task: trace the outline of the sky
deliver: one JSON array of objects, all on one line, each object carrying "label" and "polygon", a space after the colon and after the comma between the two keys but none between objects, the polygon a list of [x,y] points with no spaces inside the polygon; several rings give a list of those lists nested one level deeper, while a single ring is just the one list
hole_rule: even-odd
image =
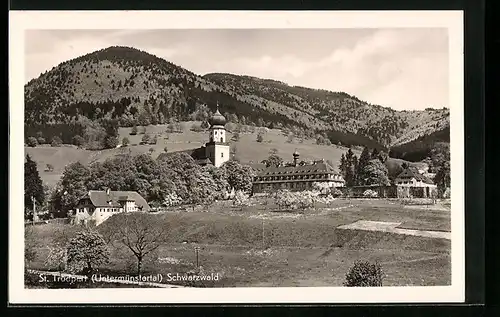
[{"label": "sky", "polygon": [[107,47],[116,45],[134,47],[155,55],[200,75],[214,72],[239,74],[278,80],[288,84],[333,91],[343,91],[370,103],[389,107],[399,110],[421,110],[428,107],[440,108],[449,107],[448,68],[448,31],[444,28],[420,28],[392,29],[248,29],[138,30],[28,30],[25,35],[25,83],[62,62]]}]

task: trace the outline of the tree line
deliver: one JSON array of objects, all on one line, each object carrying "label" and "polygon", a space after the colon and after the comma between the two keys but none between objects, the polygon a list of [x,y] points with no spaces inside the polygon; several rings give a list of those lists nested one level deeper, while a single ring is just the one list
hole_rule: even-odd
[{"label": "tree line", "polygon": [[[126,154],[107,159],[103,162],[96,162],[87,167],[79,162],[67,165],[60,180],[51,194],[48,201],[48,207],[53,215],[65,217],[68,211],[74,209],[79,199],[90,190],[104,190],[108,188],[115,191],[136,191],[142,196],[153,206],[170,206],[174,204],[190,204],[194,205],[209,203],[215,200],[224,198],[232,189],[250,193],[253,179],[254,172],[252,168],[234,161],[225,162],[220,168],[212,166],[199,166],[190,155],[181,152],[169,154],[165,153],[154,159],[148,154],[132,155]],[[25,200],[28,213],[31,209],[31,196],[35,196],[39,205],[44,205],[46,195],[34,161],[27,155],[25,166]]]},{"label": "tree line", "polygon": [[120,123],[115,119],[102,118],[98,120],[92,120],[80,115],[77,120],[69,123],[56,124],[25,125],[25,144],[30,147],[36,147],[37,145],[50,144],[53,146],[60,146],[63,144],[72,144],[76,146],[91,150],[98,150],[114,148],[119,144],[118,137],[118,127]]},{"label": "tree line", "polygon": [[346,186],[356,186],[375,185],[386,186],[391,184],[388,176],[388,170],[385,164],[388,157],[385,152],[379,152],[376,148],[371,151],[366,147],[365,147],[359,157],[359,158],[349,149],[346,154],[342,154],[339,165],[339,169],[346,183]]}]

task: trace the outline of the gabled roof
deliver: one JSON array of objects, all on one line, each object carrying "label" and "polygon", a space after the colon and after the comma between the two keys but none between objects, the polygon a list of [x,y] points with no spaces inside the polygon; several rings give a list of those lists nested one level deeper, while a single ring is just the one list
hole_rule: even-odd
[{"label": "gabled roof", "polygon": [[165,153],[161,153],[157,158],[159,160],[163,159],[162,158],[170,156],[176,154],[183,153],[187,154],[193,158],[195,160],[202,160],[207,159],[206,155],[206,151],[205,147],[198,147],[200,148],[195,148],[177,151],[174,151]]},{"label": "gabled roof", "polygon": [[197,159],[195,160],[198,165],[213,165],[212,161],[208,158],[204,158],[202,159]]},{"label": "gabled roof", "polygon": [[418,181],[421,181],[428,184],[433,184],[433,181],[427,177],[419,173],[417,169],[413,167],[409,167],[402,172],[397,176],[397,179],[410,179],[414,178]]},{"label": "gabled roof", "polygon": [[146,201],[141,195],[134,191],[110,191],[109,195],[104,191],[100,191],[90,190],[83,198],[89,198],[95,207],[102,207],[106,206],[115,207],[121,207],[119,201],[123,201],[125,199],[134,201],[138,207],[144,211],[148,211],[150,208]]},{"label": "gabled roof", "polygon": [[249,164],[245,164],[249,166],[256,171],[260,171],[265,169],[267,168],[265,164],[261,163],[247,163]]},{"label": "gabled roof", "polygon": [[318,161],[312,164],[299,165],[295,166],[292,165],[288,166],[272,166],[258,171],[258,176],[281,175],[297,175],[322,174],[334,174],[338,175],[339,173],[334,170],[334,168],[324,161]]}]

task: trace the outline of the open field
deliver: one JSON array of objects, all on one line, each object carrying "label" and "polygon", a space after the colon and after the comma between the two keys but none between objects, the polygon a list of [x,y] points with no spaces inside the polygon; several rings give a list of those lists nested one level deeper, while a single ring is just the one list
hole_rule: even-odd
[{"label": "open field", "polygon": [[[450,211],[428,209],[428,210],[404,208],[397,201],[379,200],[345,200],[339,199],[329,205],[301,213],[277,213],[271,204],[252,206],[241,210],[233,208],[226,203],[213,204],[206,211],[161,213],[160,217],[168,233],[167,242],[160,248],[153,261],[144,266],[145,274],[182,274],[194,269],[196,261],[193,247],[200,246],[200,264],[206,273],[218,273],[222,278],[218,281],[205,282],[207,287],[261,286],[341,286],[349,268],[355,260],[379,261],[385,274],[384,285],[448,285],[451,277],[450,240],[412,236],[384,232],[337,229],[338,226],[362,220],[401,222],[403,226],[424,230],[440,229],[450,230]],[[37,259],[30,265],[34,269],[47,270],[44,260],[49,252],[47,247],[59,239],[64,229],[68,232],[79,229],[69,225],[49,224],[34,227],[37,244]],[[123,248],[113,251],[111,264],[99,270],[110,274],[131,274],[134,270],[134,260]],[[99,227],[99,230],[105,230],[106,222]]]}]

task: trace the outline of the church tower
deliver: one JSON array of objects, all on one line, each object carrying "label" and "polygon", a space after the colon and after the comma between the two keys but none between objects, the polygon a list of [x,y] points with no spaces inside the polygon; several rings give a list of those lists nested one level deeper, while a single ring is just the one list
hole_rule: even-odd
[{"label": "church tower", "polygon": [[206,145],[206,156],[210,159],[214,166],[219,167],[225,162],[229,160],[230,156],[230,149],[229,145],[226,141],[226,128],[225,130],[226,119],[219,111],[217,103],[217,109],[214,115],[209,120],[210,125],[209,134],[209,141]]}]

